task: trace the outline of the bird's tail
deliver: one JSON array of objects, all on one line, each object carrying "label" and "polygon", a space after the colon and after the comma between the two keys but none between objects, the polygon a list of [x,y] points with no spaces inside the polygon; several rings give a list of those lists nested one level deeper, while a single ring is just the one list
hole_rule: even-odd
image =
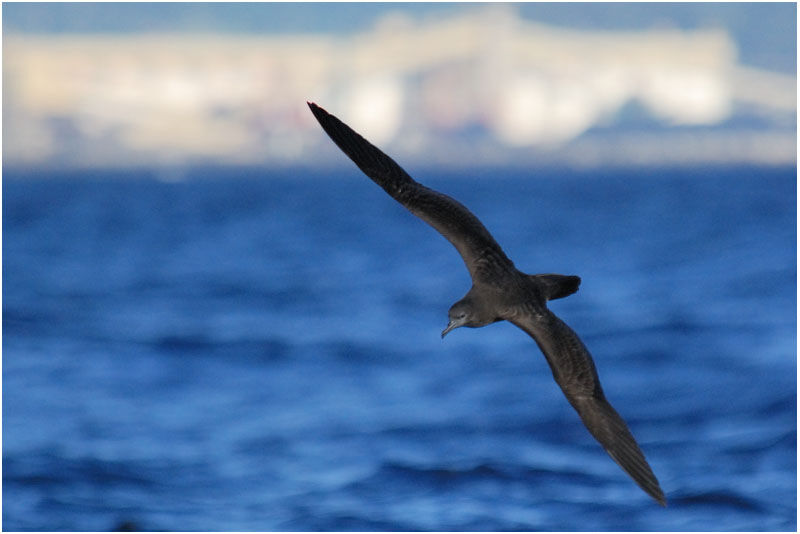
[{"label": "bird's tail", "polygon": [[547,300],[552,300],[562,298],[568,296],[577,292],[581,281],[580,277],[573,275],[547,274],[537,274],[533,275],[527,275],[531,278],[543,289],[544,295]]}]

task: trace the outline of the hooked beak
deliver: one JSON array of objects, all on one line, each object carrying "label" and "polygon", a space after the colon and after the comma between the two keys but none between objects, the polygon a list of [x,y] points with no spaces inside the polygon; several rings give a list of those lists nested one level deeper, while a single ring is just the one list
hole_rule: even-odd
[{"label": "hooked beak", "polygon": [[444,338],[447,333],[456,328],[463,326],[466,322],[466,318],[459,320],[451,320],[445,329],[441,332],[441,337]]}]

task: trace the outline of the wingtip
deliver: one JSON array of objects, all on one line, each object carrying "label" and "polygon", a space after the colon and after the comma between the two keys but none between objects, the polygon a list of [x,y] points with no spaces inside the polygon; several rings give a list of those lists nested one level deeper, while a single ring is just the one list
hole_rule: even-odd
[{"label": "wingtip", "polygon": [[318,121],[322,122],[321,121],[330,115],[322,108],[315,103],[307,101],[307,105],[308,105],[312,113]]}]

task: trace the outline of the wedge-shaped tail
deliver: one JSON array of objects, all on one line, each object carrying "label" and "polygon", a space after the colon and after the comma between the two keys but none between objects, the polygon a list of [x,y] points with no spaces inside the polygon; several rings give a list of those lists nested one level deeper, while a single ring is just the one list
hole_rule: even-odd
[{"label": "wedge-shaped tail", "polygon": [[553,300],[563,298],[573,294],[578,291],[581,281],[580,277],[573,275],[547,274],[528,275],[542,286],[546,300]]}]

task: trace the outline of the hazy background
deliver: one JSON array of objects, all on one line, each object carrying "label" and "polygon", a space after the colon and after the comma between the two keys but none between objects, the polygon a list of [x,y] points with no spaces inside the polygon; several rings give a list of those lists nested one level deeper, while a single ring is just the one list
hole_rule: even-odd
[{"label": "hazy background", "polygon": [[796,19],[794,3],[668,4],[9,4],[4,6],[3,28],[4,90],[4,164],[13,166],[108,167],[152,165],[178,167],[189,164],[266,165],[324,164],[341,161],[304,106],[307,99],[317,102],[405,161],[460,166],[479,164],[571,165],[735,162],[785,164],[795,160],[796,88]]},{"label": "hazy background", "polygon": [[[3,8],[3,508],[3,530],[559,531],[797,530],[796,292],[796,4],[6,4]],[[581,290],[548,306],[578,333],[594,356],[606,395],[629,424],[670,500],[665,510],[640,491],[594,441],[564,398],[535,342],[505,322],[477,330],[461,329],[440,340],[448,307],[469,289],[470,279],[456,250],[362,175],[321,131],[305,104],[314,99],[385,149],[422,183],[453,196],[475,212],[522,271],[579,274]]]}]

